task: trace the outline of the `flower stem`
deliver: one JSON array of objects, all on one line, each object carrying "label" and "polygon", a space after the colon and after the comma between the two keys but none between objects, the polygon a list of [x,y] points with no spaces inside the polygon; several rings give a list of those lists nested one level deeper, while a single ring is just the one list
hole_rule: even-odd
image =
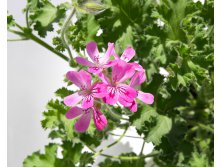
[{"label": "flower stem", "polygon": [[69,16],[65,22],[61,30],[61,39],[63,44],[66,48],[68,52],[70,59],[73,60],[73,57],[70,49],[67,43],[65,38],[65,34],[69,24],[70,24],[70,22],[75,13],[76,9],[75,11],[75,7],[74,10],[73,8]]},{"label": "flower stem", "polygon": [[108,145],[102,149],[95,153],[94,158],[102,153],[102,152],[116,144],[120,142],[121,140],[125,135],[127,131],[128,127],[127,125],[123,133],[119,138],[119,139],[112,143]]}]

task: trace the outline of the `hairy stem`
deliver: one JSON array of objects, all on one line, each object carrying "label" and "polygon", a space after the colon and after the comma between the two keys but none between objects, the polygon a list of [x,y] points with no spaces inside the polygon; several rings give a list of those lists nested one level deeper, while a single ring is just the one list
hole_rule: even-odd
[{"label": "hairy stem", "polygon": [[68,52],[70,59],[73,60],[73,57],[70,49],[67,42],[66,43],[65,34],[67,29],[73,16],[74,16],[76,9],[75,11],[75,7],[71,12],[69,16],[65,22],[61,30],[61,39],[63,44],[66,48]]},{"label": "hairy stem", "polygon": [[120,142],[121,140],[125,135],[127,131],[128,127],[127,125],[123,133],[119,138],[119,139],[112,143],[108,145],[102,149],[95,153],[94,157],[95,157],[101,154],[102,152],[116,144]]}]

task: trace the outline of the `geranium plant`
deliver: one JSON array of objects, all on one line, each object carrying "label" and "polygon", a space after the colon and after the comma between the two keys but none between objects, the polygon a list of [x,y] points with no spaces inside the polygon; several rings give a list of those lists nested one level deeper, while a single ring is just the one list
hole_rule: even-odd
[{"label": "geranium plant", "polygon": [[[56,5],[48,0],[28,0],[23,14],[26,19],[26,25],[20,25],[8,11],[7,24],[8,31],[17,35],[19,39],[9,39],[9,41],[32,40],[44,47],[63,59],[73,69],[65,74],[64,81],[66,85],[55,92],[57,99],[50,100],[47,105],[47,110],[43,112],[42,127],[50,131],[49,139],[59,139],[61,143],[52,142],[47,145],[44,153],[36,152],[26,158],[23,163],[23,167],[59,167],[92,166],[99,155],[107,158],[97,166],[103,167],[134,166],[145,166],[147,157],[152,157],[153,166],[178,167],[184,166],[199,167],[213,166],[213,48],[213,29],[214,25],[213,6],[213,0],[207,0],[203,2],[188,0],[75,0],[60,3]],[[103,152],[114,145],[118,144],[130,127],[134,127],[144,142],[139,155],[132,152],[119,155],[104,154]],[[101,142],[107,139],[117,127],[124,130],[117,140],[101,149],[97,149]],[[155,146],[151,154],[143,154],[144,145],[151,142]],[[47,43],[43,40],[51,30],[55,33],[51,43]],[[58,157],[57,152],[61,148],[62,156]],[[73,21],[75,15],[77,20]]]}]

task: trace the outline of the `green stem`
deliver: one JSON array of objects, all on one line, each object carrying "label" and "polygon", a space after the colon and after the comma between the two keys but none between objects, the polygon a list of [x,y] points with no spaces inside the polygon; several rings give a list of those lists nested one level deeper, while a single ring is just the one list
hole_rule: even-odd
[{"label": "green stem", "polygon": [[69,24],[70,24],[70,22],[75,13],[76,9],[75,11],[75,7],[71,12],[69,16],[65,22],[61,30],[61,39],[63,44],[66,48],[68,52],[70,59],[73,60],[73,57],[70,49],[67,43],[65,38],[65,34]]},{"label": "green stem", "polygon": [[25,17],[26,21],[26,24],[27,28],[30,28],[29,23],[29,6],[27,4],[26,10],[26,14],[25,12],[26,19]]},{"label": "green stem", "polygon": [[149,157],[153,157],[159,154],[158,152],[154,152],[156,153],[152,153],[142,156],[113,156],[105,154],[101,154],[99,155],[114,159],[125,160],[130,160],[128,161],[134,160],[138,160],[144,158],[144,159]]},{"label": "green stem", "polygon": [[17,38],[19,39],[7,39],[7,41],[12,42],[17,41],[30,40],[27,38],[19,38],[21,39]]},{"label": "green stem", "polygon": [[119,138],[119,139],[112,143],[108,145],[102,149],[95,153],[94,158],[102,153],[102,152],[116,144],[120,142],[121,140],[125,135],[127,131],[128,127],[129,126],[127,126],[124,131],[123,133]]},{"label": "green stem", "polygon": [[28,37],[39,44],[43,46],[60,57],[61,58],[65,60],[65,61],[69,61],[69,58],[64,55],[56,50],[51,46],[45,42],[41,40],[41,39],[34,35],[35,34],[30,33],[29,35],[28,33]]},{"label": "green stem", "polygon": [[[133,138],[140,139],[144,139],[142,137],[130,136],[131,135],[126,135],[124,137]],[[122,136],[117,134],[112,133],[108,133],[111,135],[116,136]]]},{"label": "green stem", "polygon": [[141,150],[139,155],[141,156],[143,153],[144,148],[145,144],[145,140],[144,139]]},{"label": "green stem", "polygon": [[[160,152],[153,152],[151,153],[146,155],[138,156],[115,156],[104,154],[102,153],[98,155],[114,159],[123,160],[127,161],[127,160],[129,161],[134,160],[138,160],[144,158],[145,160],[145,158],[157,156],[159,153]],[[96,151],[92,148],[89,146],[88,146],[85,144],[88,149],[89,149],[94,153],[96,154]]]},{"label": "green stem", "polygon": [[32,40],[46,48],[57,55],[58,56],[66,61],[70,61],[68,60],[70,59],[63,54],[59,52],[51,46],[36,36],[35,35],[28,31],[27,30],[26,32],[27,28],[26,29],[21,26],[20,25],[16,23],[15,25],[19,28],[22,32],[14,30],[8,30],[8,31],[18,35],[23,36],[27,38],[32,39]]}]

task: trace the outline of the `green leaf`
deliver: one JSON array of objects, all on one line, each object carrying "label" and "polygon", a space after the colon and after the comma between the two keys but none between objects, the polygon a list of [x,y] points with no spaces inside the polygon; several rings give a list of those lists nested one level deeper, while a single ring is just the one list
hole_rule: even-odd
[{"label": "green leaf", "polygon": [[12,15],[8,15],[7,18],[7,29],[8,29],[15,26],[15,21]]},{"label": "green leaf", "polygon": [[165,135],[171,130],[172,124],[172,120],[169,118],[168,117],[159,115],[157,118],[157,121],[156,126],[155,126],[150,130],[148,134],[145,138],[147,142],[152,142],[156,145],[160,144],[161,142],[161,138]]},{"label": "green leaf", "polygon": [[33,25],[34,22],[34,28],[38,33],[41,37],[45,37],[47,33],[47,31],[53,31],[53,26],[52,24],[59,21],[60,19],[64,18],[66,10],[64,5],[59,6],[55,6],[51,3],[49,1],[45,1],[38,6],[35,4],[37,3],[36,1],[31,4],[33,9],[29,12],[33,13],[30,17]]},{"label": "green leaf", "polygon": [[59,89],[55,92],[56,97],[57,96],[63,98],[69,95],[73,94],[73,91],[66,89],[68,88],[63,87]]},{"label": "green leaf", "polygon": [[50,143],[52,144],[50,144],[46,146],[45,147],[45,154],[41,154],[39,151],[34,153],[30,156],[27,157],[23,162],[23,167],[56,167],[55,164],[57,160],[57,151],[58,145],[54,144]]}]

